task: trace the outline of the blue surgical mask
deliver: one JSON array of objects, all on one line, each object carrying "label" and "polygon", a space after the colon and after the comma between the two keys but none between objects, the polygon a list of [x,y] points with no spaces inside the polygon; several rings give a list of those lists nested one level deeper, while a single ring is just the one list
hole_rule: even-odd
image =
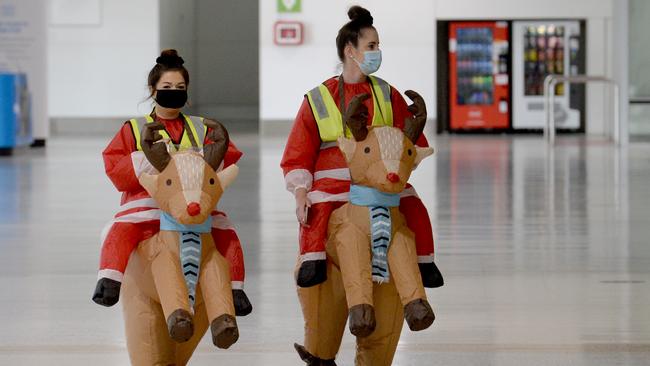
[{"label": "blue surgical mask", "polygon": [[381,64],[382,59],[381,50],[374,51],[364,51],[364,59],[360,64],[356,59],[352,58],[357,64],[360,68],[363,74],[368,75],[372,74],[378,70]]}]

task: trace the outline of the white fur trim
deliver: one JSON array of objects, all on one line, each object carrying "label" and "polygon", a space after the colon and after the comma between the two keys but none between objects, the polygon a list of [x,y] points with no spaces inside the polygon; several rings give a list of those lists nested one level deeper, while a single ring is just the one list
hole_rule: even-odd
[{"label": "white fur trim", "polygon": [[212,216],[212,222],[211,227],[222,230],[234,230],[234,227],[232,223],[227,216],[221,214],[217,214],[217,215]]},{"label": "white fur trim", "polygon": [[134,171],[137,178],[143,173],[152,174],[157,174],[159,173],[151,164],[146,158],[142,151],[136,151],[131,153],[131,157]]},{"label": "white fur trim", "polygon": [[231,288],[234,290],[243,290],[244,288],[244,282],[242,281],[231,281]]},{"label": "white fur trim", "polygon": [[402,198],[412,196],[419,198],[419,197],[415,189],[411,185],[411,187],[404,189],[400,194],[400,198]]},{"label": "white fur trim", "polygon": [[348,168],[339,168],[337,169],[322,170],[314,173],[314,180],[320,180],[318,179],[328,178],[341,180],[345,180],[350,181],[350,173]]},{"label": "white fur trim", "polygon": [[419,256],[418,257],[418,263],[434,263],[434,256],[432,253],[431,255]]},{"label": "white fur trim", "polygon": [[158,206],[155,200],[151,198],[143,198],[145,199],[140,199],[129,202],[126,203],[120,206],[120,211],[124,211],[135,208],[144,207],[158,208]]},{"label": "white fur trim", "polygon": [[300,256],[301,263],[306,261],[321,260],[325,260],[326,258],[326,252],[322,251],[324,252],[312,252],[304,254]]},{"label": "white fur trim", "polygon": [[107,223],[103,229],[101,233],[101,243],[104,242],[112,225],[119,222],[123,222],[136,223],[160,219],[160,209],[153,209],[149,210],[136,212],[115,218]]},{"label": "white fur trim", "polygon": [[103,269],[98,272],[98,280],[102,278],[108,278],[116,281],[121,283],[123,279],[124,274],[120,272],[115,270],[109,269]]},{"label": "white fur trim", "polygon": [[304,188],[308,191],[312,188],[313,177],[310,171],[305,169],[295,169],[288,172],[285,176],[285,181],[286,189],[290,192],[295,193],[296,188]]},{"label": "white fur trim", "polygon": [[345,202],[349,201],[349,193],[347,192],[337,194],[333,194],[321,191],[313,191],[308,193],[308,197],[313,204],[323,202],[341,201]]}]

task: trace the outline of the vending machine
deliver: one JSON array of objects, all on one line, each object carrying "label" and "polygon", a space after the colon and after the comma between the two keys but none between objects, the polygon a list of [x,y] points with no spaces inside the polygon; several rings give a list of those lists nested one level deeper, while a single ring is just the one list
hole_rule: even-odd
[{"label": "vending machine", "polygon": [[450,130],[504,129],[509,127],[509,30],[507,22],[450,22],[449,27],[449,100],[450,107],[449,122]]},{"label": "vending machine", "polygon": [[[584,74],[584,54],[580,21],[514,21],[512,25],[513,111],[513,119],[512,128],[517,129],[541,129],[545,126],[544,95],[544,80],[549,74],[568,75]],[[569,130],[577,130],[581,128],[584,115],[584,86],[559,83],[555,89],[555,121],[558,128]]]}]

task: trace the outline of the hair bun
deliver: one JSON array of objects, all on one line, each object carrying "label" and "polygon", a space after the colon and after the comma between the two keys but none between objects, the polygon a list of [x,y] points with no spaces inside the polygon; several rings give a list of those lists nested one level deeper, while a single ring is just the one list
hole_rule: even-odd
[{"label": "hair bun", "polygon": [[373,18],[370,12],[366,9],[360,6],[352,6],[348,11],[348,15],[351,21],[357,21],[365,25],[373,25]]},{"label": "hair bun", "polygon": [[184,64],[184,60],[180,57],[175,49],[167,49],[162,51],[160,56],[156,59],[156,63],[172,68],[175,67],[179,67]]}]

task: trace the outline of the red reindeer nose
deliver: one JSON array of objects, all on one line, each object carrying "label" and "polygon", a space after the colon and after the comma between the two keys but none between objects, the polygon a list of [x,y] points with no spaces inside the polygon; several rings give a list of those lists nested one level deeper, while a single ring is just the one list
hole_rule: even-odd
[{"label": "red reindeer nose", "polygon": [[394,173],[391,173],[387,174],[387,180],[388,180],[392,183],[396,183],[400,181],[400,178],[398,174]]},{"label": "red reindeer nose", "polygon": [[191,216],[196,216],[200,214],[201,210],[201,208],[199,204],[195,202],[191,202],[193,203],[188,204],[187,209],[188,214]]}]

